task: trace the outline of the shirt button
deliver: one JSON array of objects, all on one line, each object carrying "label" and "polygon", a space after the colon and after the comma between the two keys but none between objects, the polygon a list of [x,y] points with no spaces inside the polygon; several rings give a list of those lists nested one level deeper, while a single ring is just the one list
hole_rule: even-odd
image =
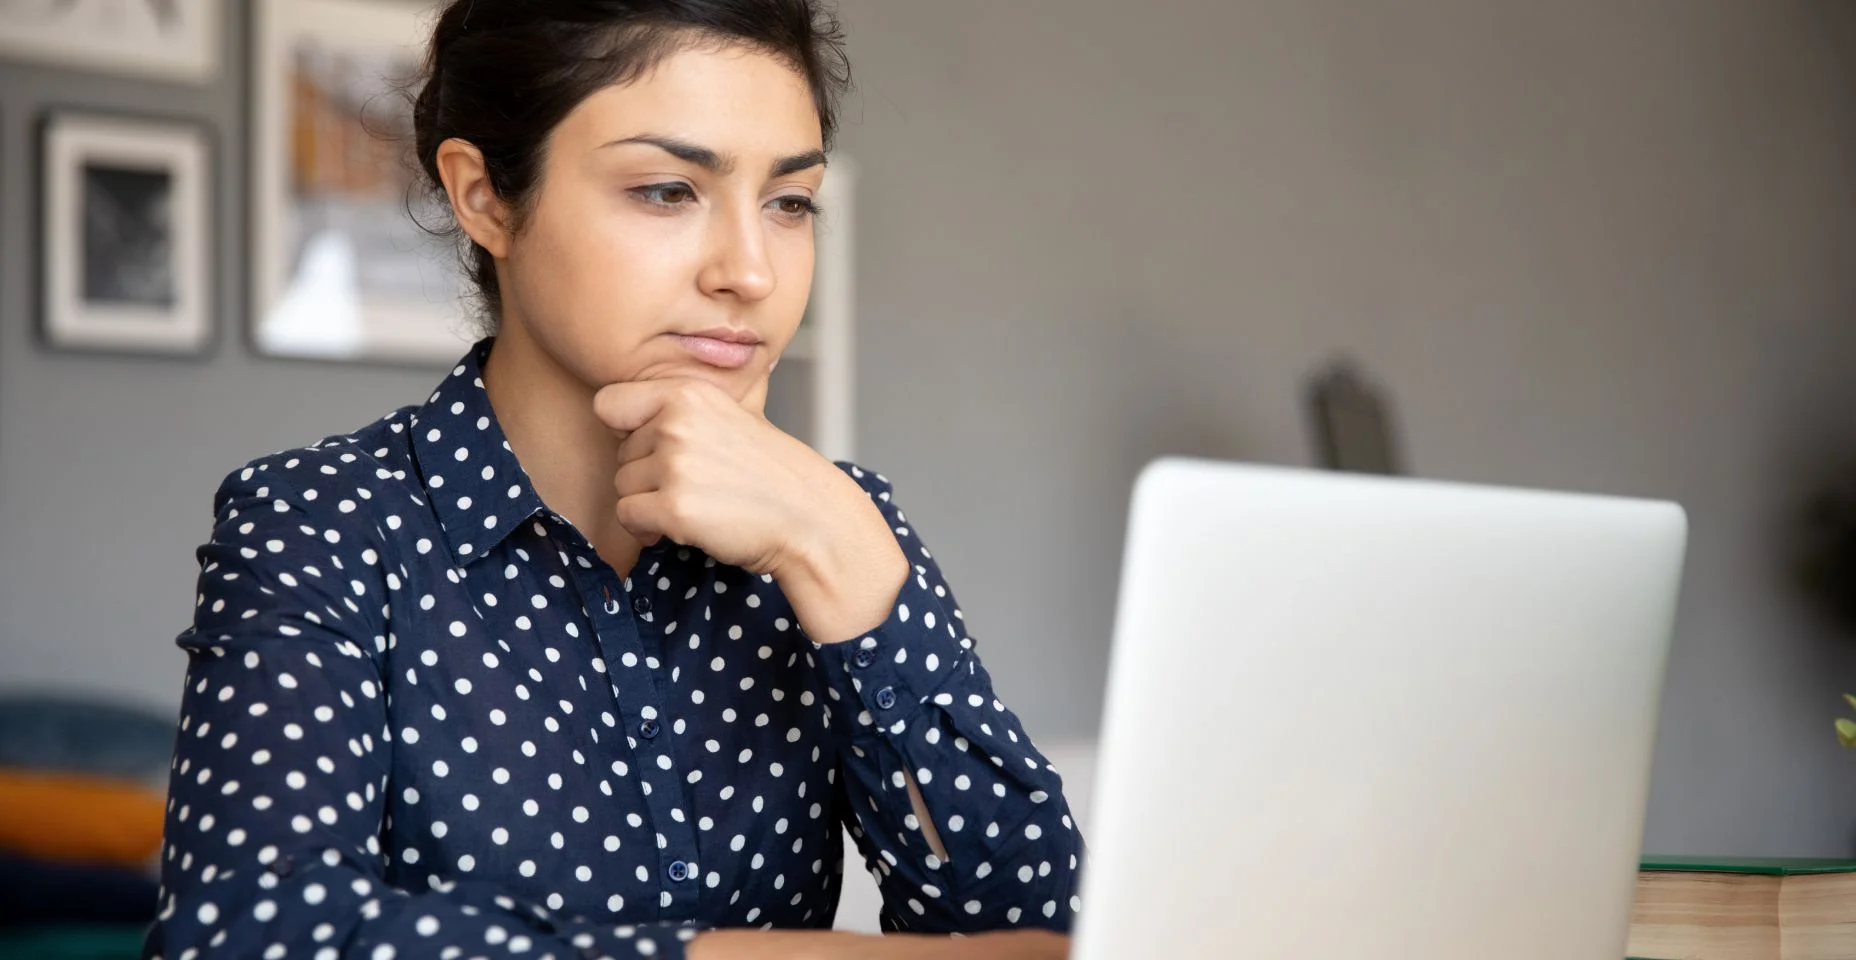
[{"label": "shirt button", "polygon": [[645,596],[638,596],[633,598],[632,603],[633,612],[637,615],[642,616],[647,615],[651,612],[652,606],[650,598]]},{"label": "shirt button", "polygon": [[668,876],[674,882],[685,882],[689,877],[689,867],[685,862],[679,860],[670,864],[668,868]]},{"label": "shirt button", "polygon": [[279,878],[287,878],[293,871],[293,859],[288,855],[282,855],[273,861],[267,868],[270,873]]},{"label": "shirt button", "polygon": [[648,719],[642,722],[638,728],[641,736],[648,740],[653,739],[659,734],[661,727],[657,721]]},{"label": "shirt button", "polygon": [[859,647],[856,651],[853,657],[853,661],[856,667],[861,668],[867,668],[875,661],[875,651],[871,649]]},{"label": "shirt button", "polygon": [[877,691],[875,698],[875,703],[880,710],[891,710],[896,704],[896,695],[893,687],[886,686]]}]

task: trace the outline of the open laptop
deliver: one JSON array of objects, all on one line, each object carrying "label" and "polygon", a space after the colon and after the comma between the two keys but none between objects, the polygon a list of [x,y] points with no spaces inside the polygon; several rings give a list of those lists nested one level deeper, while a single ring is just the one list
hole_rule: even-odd
[{"label": "open laptop", "polygon": [[1686,538],[1685,514],[1672,504],[1164,459],[1142,474],[1133,498],[1094,798],[1093,832],[1075,948],[1078,960],[1160,956],[1284,960],[1617,960],[1624,955],[1659,703]]}]

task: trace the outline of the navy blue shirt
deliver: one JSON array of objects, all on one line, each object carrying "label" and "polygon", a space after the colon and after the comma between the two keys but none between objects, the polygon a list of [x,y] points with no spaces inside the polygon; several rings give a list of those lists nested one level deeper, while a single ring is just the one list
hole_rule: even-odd
[{"label": "navy blue shirt", "polygon": [[[1081,843],[1055,773],[996,695],[941,573],[878,475],[844,464],[884,512],[914,568],[886,622],[866,636],[823,646],[806,638],[777,583],[670,542],[646,549],[630,572],[612,570],[577,530],[538,498],[500,430],[479,376],[488,340],[471,352],[424,406],[404,408],[355,433],[259,459],[225,479],[201,565],[194,624],[177,640],[190,656],[167,810],[159,917],[144,956],[305,958],[678,956],[699,929],[718,927],[826,928],[832,924],[842,876],[842,822],[882,889],[886,930],[964,932],[1027,926],[1066,930],[1074,917]],[[949,859],[932,852],[905,789],[905,771],[918,781]]]}]

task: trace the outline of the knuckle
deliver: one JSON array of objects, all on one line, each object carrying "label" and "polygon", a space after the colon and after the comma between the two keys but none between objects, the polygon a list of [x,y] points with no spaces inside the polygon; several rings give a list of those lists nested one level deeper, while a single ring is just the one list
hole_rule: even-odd
[{"label": "knuckle", "polygon": [[673,487],[665,490],[662,500],[662,511],[666,520],[674,525],[680,525],[688,521],[693,515],[695,507],[691,497],[681,487]]},{"label": "knuckle", "polygon": [[665,424],[656,439],[654,450],[661,456],[674,463],[686,452],[693,431],[686,421],[680,420]]}]

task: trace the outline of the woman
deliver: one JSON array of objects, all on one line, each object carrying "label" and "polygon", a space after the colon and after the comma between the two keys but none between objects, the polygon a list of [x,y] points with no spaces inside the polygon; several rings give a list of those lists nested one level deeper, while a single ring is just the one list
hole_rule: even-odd
[{"label": "woman", "polygon": [[[769,373],[800,322],[813,266],[813,215],[844,71],[835,24],[808,0],[453,0],[439,17],[415,114],[418,160],[448,204],[495,327],[428,399],[353,433],[257,460],[225,479],[202,564],[195,623],[178,641],[191,655],[168,813],[160,919],[145,953],[180,960],[210,953],[247,957],[577,956],[814,957],[1062,956],[1082,848],[1055,774],[993,692],[940,572],[876,474],[827,462],[762,417]],[[978,936],[858,938],[829,932],[839,890],[840,822],[848,825],[883,892],[888,930]]]}]

